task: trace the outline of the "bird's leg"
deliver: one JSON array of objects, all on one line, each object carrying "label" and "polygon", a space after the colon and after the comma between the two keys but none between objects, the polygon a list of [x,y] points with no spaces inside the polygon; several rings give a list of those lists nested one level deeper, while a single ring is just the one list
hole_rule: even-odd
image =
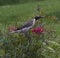
[{"label": "bird's leg", "polygon": [[27,32],[26,31],[25,36],[28,40],[28,45],[32,44],[31,43],[31,37],[29,33]]}]

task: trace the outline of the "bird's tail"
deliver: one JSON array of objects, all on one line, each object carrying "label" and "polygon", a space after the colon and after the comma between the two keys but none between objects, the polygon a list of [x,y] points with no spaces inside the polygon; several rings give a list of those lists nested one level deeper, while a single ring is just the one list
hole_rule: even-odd
[{"label": "bird's tail", "polygon": [[19,33],[22,31],[20,30],[15,30],[17,31],[12,31],[7,34]]}]

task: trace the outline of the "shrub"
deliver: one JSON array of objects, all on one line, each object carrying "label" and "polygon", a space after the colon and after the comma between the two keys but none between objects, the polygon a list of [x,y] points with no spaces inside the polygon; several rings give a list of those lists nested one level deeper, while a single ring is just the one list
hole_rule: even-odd
[{"label": "shrub", "polygon": [[41,0],[32,0],[34,1],[30,0],[0,0],[0,5],[4,5],[11,4],[23,3],[30,2],[39,1]]},{"label": "shrub", "polygon": [[[55,53],[54,47],[59,47],[59,44],[53,41],[51,41],[47,39],[44,37],[44,34],[38,35],[38,34],[33,34],[33,33],[29,32],[30,35],[32,36],[29,38],[26,37],[26,36],[23,35],[23,34],[17,34],[15,33],[15,34],[13,34],[1,38],[3,38],[3,44],[2,47],[3,47],[3,49],[5,51],[5,54],[3,55],[5,58],[48,58],[48,57],[55,58],[55,56],[54,55],[57,54]],[[33,37],[32,35],[34,35]],[[52,43],[52,46],[51,46]],[[4,39],[4,38],[6,38]],[[55,46],[53,47],[53,46]],[[52,47],[53,47],[53,48]],[[57,49],[57,48],[56,49]]]}]

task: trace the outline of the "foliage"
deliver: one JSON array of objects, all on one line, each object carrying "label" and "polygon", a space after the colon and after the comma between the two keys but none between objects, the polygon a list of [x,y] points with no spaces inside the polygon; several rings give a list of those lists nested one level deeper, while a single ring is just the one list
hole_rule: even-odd
[{"label": "foliage", "polygon": [[[60,13],[59,15],[60,10],[59,3],[60,5],[60,0],[47,0],[43,1],[37,2],[32,3],[34,2],[29,3],[31,2],[23,4],[13,5],[0,6],[0,58],[33,58],[31,57],[36,58],[60,58],[60,22],[58,24],[57,19],[59,22],[58,18],[59,20]],[[30,18],[36,15],[36,5],[39,4],[43,9],[41,10],[44,15],[45,12],[45,14],[49,15],[48,17],[42,20],[42,19],[38,22],[42,23],[40,22],[46,23],[45,27],[47,30],[51,30],[51,26],[54,31],[54,29],[56,30],[56,34],[59,35],[55,38],[45,38],[50,34],[45,35],[47,34],[45,33],[43,38],[43,34],[39,36],[40,35],[34,34],[31,35],[32,38],[31,38],[31,42],[29,42],[30,40],[27,38],[22,34],[15,34],[9,35],[5,34],[9,31],[6,30],[10,27],[8,26],[15,26],[16,21],[17,22],[17,26],[20,26],[28,20],[26,19],[30,20],[27,18]],[[4,1],[2,0],[0,0],[0,1]],[[20,0],[22,1],[24,0]],[[6,3],[5,1],[4,3]],[[43,12],[44,9],[44,13]],[[57,18],[56,16],[57,14]]]},{"label": "foliage", "polygon": [[58,43],[54,41],[52,41],[48,38],[46,37],[50,35],[47,34],[47,36],[45,32],[45,34],[38,34],[32,33],[30,30],[28,33],[28,37],[26,36],[23,35],[25,34],[19,34],[21,33],[17,34],[17,33],[9,35],[5,32],[6,33],[2,32],[4,33],[1,32],[2,37],[1,35],[0,38],[3,38],[1,39],[0,40],[0,47],[3,49],[1,50],[0,48],[1,51],[0,52],[3,54],[0,54],[1,55],[3,56],[1,57],[10,58],[48,58],[49,57],[54,58],[58,56],[54,56],[58,54],[55,52],[60,48]]},{"label": "foliage", "polygon": [[[32,2],[37,1],[35,0],[0,0],[0,5],[4,5],[13,4],[23,3]],[[36,0],[38,1],[40,1],[40,0]]]}]

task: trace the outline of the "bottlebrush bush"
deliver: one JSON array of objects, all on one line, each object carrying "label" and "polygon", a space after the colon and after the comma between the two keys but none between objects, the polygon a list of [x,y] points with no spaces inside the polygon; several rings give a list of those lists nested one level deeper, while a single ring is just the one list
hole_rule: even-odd
[{"label": "bottlebrush bush", "polygon": [[[59,45],[60,46],[57,42],[56,42],[51,39],[51,40],[48,38],[46,37],[50,34],[42,33],[45,31],[43,27],[34,27],[33,29],[29,31],[27,35],[28,35],[28,37],[23,34],[19,33],[18,35],[18,33],[10,34],[11,35],[5,34],[9,32],[4,33],[6,32],[4,30],[6,29],[1,29],[0,34],[0,48],[1,46],[0,51],[0,57],[3,58],[58,58],[59,54],[59,52],[58,52],[60,49]],[[10,31],[11,29],[11,31],[15,30],[15,27],[11,27]],[[49,30],[47,27],[48,31],[50,31],[50,27]],[[35,32],[36,30],[36,34]]]},{"label": "bottlebrush bush", "polygon": [[[29,33],[28,31],[28,36],[33,35],[36,35],[34,37],[32,36],[28,38],[29,37],[27,37],[23,34],[17,34],[17,33],[5,36],[3,34],[2,40],[3,38],[3,42],[2,47],[4,52],[3,57],[8,58],[55,58],[55,56],[56,54],[57,56],[56,51],[55,49],[59,49],[58,46],[59,48],[59,44],[53,41],[51,41],[45,38],[44,35],[45,34],[39,34],[39,37],[38,35],[37,37],[38,34],[36,34],[30,31]],[[40,31],[41,31],[41,30],[40,29]],[[29,34],[30,34],[31,35],[29,35]]]},{"label": "bottlebrush bush", "polygon": [[[0,57],[3,58],[54,58],[58,57],[59,53],[60,52],[56,52],[60,49],[59,45],[60,46],[57,42],[50,40],[49,39],[48,37],[47,39],[48,34],[46,35],[47,34],[42,32],[44,32],[44,28],[43,27],[39,27],[37,28],[36,26],[36,29],[34,27],[33,29],[29,31],[27,35],[28,35],[28,37],[23,34],[19,33],[20,34],[16,33],[12,34],[9,35],[3,32],[0,32],[1,36],[0,37],[0,48],[1,46],[0,51]],[[14,28],[10,29],[11,31],[12,29],[15,30],[15,26]],[[0,30],[3,31],[3,30],[4,29]],[[34,32],[36,31],[37,33]]]}]

